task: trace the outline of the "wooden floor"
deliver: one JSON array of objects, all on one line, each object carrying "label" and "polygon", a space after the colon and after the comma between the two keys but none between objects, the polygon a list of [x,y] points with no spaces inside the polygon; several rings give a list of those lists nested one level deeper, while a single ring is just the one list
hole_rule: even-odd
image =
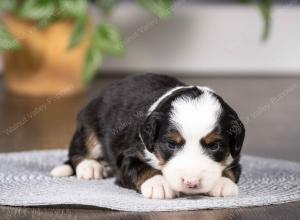
[{"label": "wooden floor", "polygon": [[[210,86],[235,108],[246,125],[246,137],[243,152],[247,154],[283,159],[300,162],[300,78],[292,77],[281,77],[271,78],[253,77],[243,78],[233,77],[229,78],[215,77],[186,77],[181,79],[189,84],[193,84]],[[11,95],[6,93],[2,82],[0,79],[0,152],[6,152],[39,149],[67,148],[70,138],[75,127],[75,118],[77,113],[82,106],[108,84],[119,77],[113,77],[103,76],[92,84],[87,94],[67,98],[63,98],[59,95],[48,98],[29,98]],[[77,207],[73,206],[63,207],[30,208],[0,207],[0,219],[97,219],[101,218],[108,219],[201,219],[300,219],[300,201],[286,204],[262,207],[218,210],[207,210],[184,212],[144,213],[132,213],[104,210],[92,207]]]}]

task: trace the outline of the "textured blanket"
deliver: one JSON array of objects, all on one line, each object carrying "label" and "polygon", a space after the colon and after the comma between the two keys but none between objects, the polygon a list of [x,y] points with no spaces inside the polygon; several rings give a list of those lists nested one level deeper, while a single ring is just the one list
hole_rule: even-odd
[{"label": "textured blanket", "polygon": [[82,180],[78,180],[74,177],[56,178],[50,176],[50,171],[53,167],[62,163],[66,158],[66,151],[60,150],[53,151],[40,151],[0,154],[0,205],[21,206],[33,206],[48,205],[71,204],[96,206],[115,210],[134,211],[171,211],[224,208],[243,207],[258,206],[283,203],[300,200],[300,164],[286,161],[248,156],[243,156],[242,160],[243,172],[239,184],[239,189],[240,193],[238,197],[226,198],[215,198],[203,196],[194,196],[179,198],[171,200],[151,200],[144,198],[139,194],[134,191],[119,187],[114,184],[114,179],[86,181]]}]

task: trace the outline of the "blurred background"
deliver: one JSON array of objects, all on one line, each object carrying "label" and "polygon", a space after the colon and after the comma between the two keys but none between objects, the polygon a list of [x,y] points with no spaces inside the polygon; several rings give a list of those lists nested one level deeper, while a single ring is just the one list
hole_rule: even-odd
[{"label": "blurred background", "polygon": [[43,149],[67,148],[76,124],[76,115],[86,102],[96,95],[106,86],[112,82],[132,74],[140,74],[148,72],[162,73],[174,76],[189,84],[210,86],[226,100],[239,114],[246,127],[245,153],[254,155],[300,161],[299,131],[300,119],[299,87],[300,77],[300,9],[298,0],[282,0],[278,1],[264,0],[259,1],[243,0],[239,1],[145,0],[128,1],[106,0],[87,1],[83,0],[1,0],[0,45],[1,54],[0,79],[0,152]]}]

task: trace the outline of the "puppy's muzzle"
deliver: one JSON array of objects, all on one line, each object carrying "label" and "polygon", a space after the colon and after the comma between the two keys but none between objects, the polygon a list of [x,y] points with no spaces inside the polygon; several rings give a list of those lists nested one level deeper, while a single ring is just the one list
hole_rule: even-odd
[{"label": "puppy's muzzle", "polygon": [[196,179],[182,178],[182,183],[184,188],[193,189],[197,189],[201,187],[201,181],[200,179]]}]

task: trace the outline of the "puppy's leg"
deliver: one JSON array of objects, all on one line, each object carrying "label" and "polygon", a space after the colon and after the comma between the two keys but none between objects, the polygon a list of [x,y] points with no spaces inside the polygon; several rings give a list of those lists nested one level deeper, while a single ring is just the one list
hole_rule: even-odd
[{"label": "puppy's leg", "polygon": [[241,171],[241,167],[240,164],[236,164],[234,167],[228,168],[227,168],[223,171],[222,176],[217,182],[215,186],[213,188],[208,194],[208,195],[216,197],[236,196],[237,194],[238,196],[238,188],[236,184],[238,182],[240,175]]},{"label": "puppy's leg", "polygon": [[69,152],[69,159],[65,165],[54,168],[51,172],[53,176],[69,176],[73,174],[70,170],[71,168],[75,171],[76,175],[79,179],[100,179],[112,176],[112,169],[108,162],[105,160],[101,143],[93,130],[94,129],[87,128],[83,126],[79,126],[74,135],[70,145]]},{"label": "puppy's leg", "polygon": [[175,193],[162,175],[160,171],[153,168],[144,162],[140,160],[136,157],[123,157],[121,165],[119,162],[119,171],[117,183],[125,187],[134,189],[141,194],[147,198],[154,199],[170,199],[175,197]]},{"label": "puppy's leg", "polygon": [[76,134],[71,144],[69,155],[70,160],[73,167],[75,168],[77,177],[80,179],[100,179],[112,176],[112,171],[111,167],[105,159],[104,157],[102,144],[97,136],[93,130],[89,128],[84,128]]}]

